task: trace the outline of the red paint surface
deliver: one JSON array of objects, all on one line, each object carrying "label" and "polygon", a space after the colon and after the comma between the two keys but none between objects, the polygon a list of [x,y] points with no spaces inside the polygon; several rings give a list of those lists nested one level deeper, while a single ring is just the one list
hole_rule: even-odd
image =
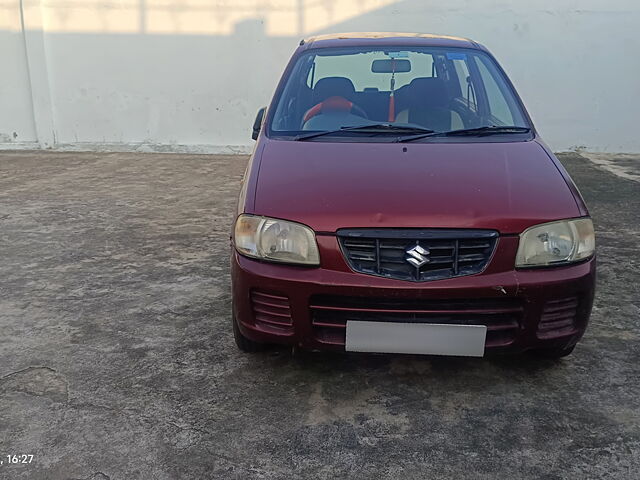
[{"label": "red paint surface", "polygon": [[416,144],[305,142],[281,141],[263,139],[265,145],[255,186],[255,204],[246,206],[246,212],[298,221],[308,225],[317,231],[330,232],[347,227],[406,227],[483,228],[496,229],[503,233],[519,233],[534,224],[581,215],[570,189],[555,165],[537,142],[489,143],[426,143]]}]

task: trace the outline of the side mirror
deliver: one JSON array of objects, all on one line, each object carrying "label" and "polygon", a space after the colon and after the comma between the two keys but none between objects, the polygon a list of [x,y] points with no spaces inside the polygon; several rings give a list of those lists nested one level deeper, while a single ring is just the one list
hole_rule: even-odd
[{"label": "side mirror", "polygon": [[264,116],[266,109],[265,107],[261,108],[260,108],[256,116],[253,126],[252,135],[252,139],[256,141],[258,137],[260,132]]}]

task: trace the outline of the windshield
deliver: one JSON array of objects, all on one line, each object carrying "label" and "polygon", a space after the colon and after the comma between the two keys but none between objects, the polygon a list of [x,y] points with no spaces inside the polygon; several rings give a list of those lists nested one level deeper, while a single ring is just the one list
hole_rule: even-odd
[{"label": "windshield", "polygon": [[398,135],[394,129],[380,129],[373,133],[369,130],[347,128],[383,124],[442,132],[498,126],[530,127],[515,95],[491,57],[480,51],[456,48],[424,48],[414,47],[392,50],[351,47],[316,49],[301,55],[295,64],[279,97],[269,127],[270,135],[299,137],[309,132],[334,132],[342,136],[381,135]]}]

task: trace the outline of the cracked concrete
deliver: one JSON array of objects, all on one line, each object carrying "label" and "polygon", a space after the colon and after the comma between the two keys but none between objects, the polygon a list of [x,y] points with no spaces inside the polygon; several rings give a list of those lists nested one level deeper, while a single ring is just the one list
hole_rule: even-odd
[{"label": "cracked concrete", "polygon": [[29,367],[18,371],[10,373],[0,379],[0,395],[7,394],[10,392],[20,392],[35,396],[45,397],[55,402],[62,403],[66,403],[68,399],[68,391],[65,378],[57,374],[56,371],[48,367]]},{"label": "cracked concrete", "polygon": [[606,158],[630,179],[572,153],[561,157],[590,205],[598,233],[599,275],[597,297],[590,328],[572,356],[558,363],[526,357],[475,359],[301,353],[294,357],[278,348],[254,355],[240,354],[233,344],[229,320],[228,233],[246,157],[110,153],[4,152],[0,158],[0,454],[34,454],[33,464],[0,466],[0,479],[54,480],[311,478],[596,479],[637,479],[640,468],[640,334],[639,247],[640,221],[640,157]]}]

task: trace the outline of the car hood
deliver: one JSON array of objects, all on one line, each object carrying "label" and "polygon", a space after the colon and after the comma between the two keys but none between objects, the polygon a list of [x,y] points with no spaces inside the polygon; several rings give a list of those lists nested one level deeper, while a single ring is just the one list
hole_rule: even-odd
[{"label": "car hood", "polygon": [[333,232],[341,228],[369,227],[464,228],[495,229],[503,233],[518,233],[532,225],[554,220],[579,216],[580,211],[571,191],[557,167],[537,141],[497,143],[338,143],[319,141],[303,142],[268,140],[261,154],[253,207],[246,210],[251,213],[296,221],[308,225],[318,232]]}]

